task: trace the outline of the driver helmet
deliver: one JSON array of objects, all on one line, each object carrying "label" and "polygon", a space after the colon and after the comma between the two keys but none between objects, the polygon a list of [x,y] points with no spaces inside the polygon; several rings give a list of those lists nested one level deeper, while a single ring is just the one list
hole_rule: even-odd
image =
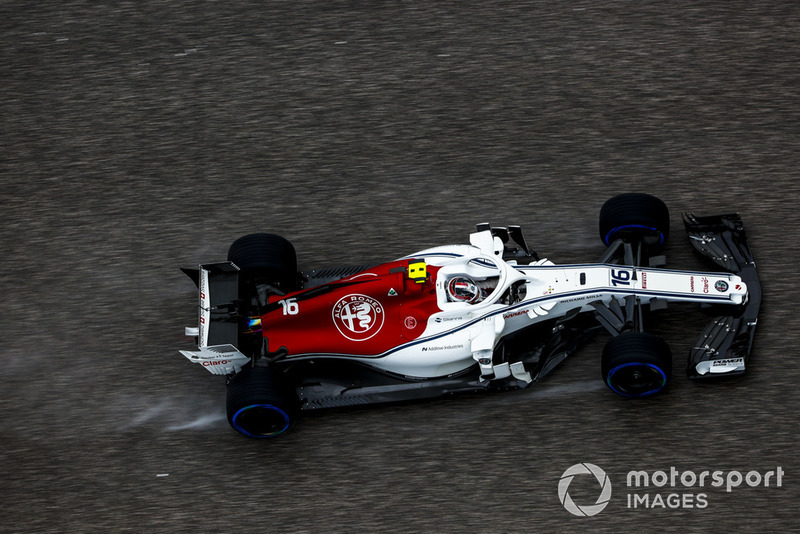
[{"label": "driver helmet", "polygon": [[458,276],[453,278],[448,282],[447,287],[448,295],[451,300],[457,302],[464,302],[472,304],[478,302],[482,299],[482,293],[479,287],[469,278],[465,276]]}]

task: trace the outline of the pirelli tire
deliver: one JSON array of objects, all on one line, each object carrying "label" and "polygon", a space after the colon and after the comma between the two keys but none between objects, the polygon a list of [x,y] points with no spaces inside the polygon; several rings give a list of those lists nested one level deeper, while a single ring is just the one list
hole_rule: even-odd
[{"label": "pirelli tire", "polygon": [[256,279],[266,282],[277,287],[285,292],[295,290],[298,284],[297,257],[295,249],[291,242],[279,235],[263,233],[256,233],[243,236],[233,242],[229,248],[227,258],[239,268],[245,278]]},{"label": "pirelli tire", "polygon": [[244,368],[228,382],[226,404],[228,421],[234,430],[246,436],[254,438],[270,438],[279,436],[289,430],[296,420],[297,408],[297,401],[287,389],[281,386],[273,370],[266,367]]},{"label": "pirelli tire", "polygon": [[599,230],[601,239],[606,246],[620,238],[628,242],[639,241],[651,248],[656,249],[664,245],[669,236],[670,226],[669,211],[665,203],[658,198],[644,193],[627,193],[613,197],[604,203],[601,209],[599,219]]},{"label": "pirelli tire", "polygon": [[672,372],[672,357],[668,344],[659,336],[644,332],[629,331],[612,338],[605,346],[602,356],[601,368],[603,380],[610,389],[621,396],[632,398],[646,397],[658,393],[668,386]]}]

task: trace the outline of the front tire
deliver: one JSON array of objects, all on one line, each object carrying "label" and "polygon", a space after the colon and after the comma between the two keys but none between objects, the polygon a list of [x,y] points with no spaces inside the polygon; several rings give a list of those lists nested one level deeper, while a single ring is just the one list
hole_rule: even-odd
[{"label": "front tire", "polygon": [[672,372],[672,363],[671,352],[666,342],[660,337],[649,333],[628,331],[613,338],[606,344],[603,352],[601,370],[604,381],[611,390],[620,395],[633,398],[649,396],[658,393],[667,386]]},{"label": "front tire", "polygon": [[668,209],[665,203],[656,197],[641,193],[629,193],[616,196],[605,202],[600,211],[599,224],[600,238],[607,247],[619,237],[628,242],[639,241],[650,247],[655,248],[661,247],[666,241],[669,235],[670,226]]},{"label": "front tire", "polygon": [[236,431],[253,438],[266,438],[275,437],[284,433],[292,426],[296,418],[296,406],[287,390],[281,386],[275,374],[271,369],[263,367],[245,368],[230,380],[227,387],[227,416],[229,423]]}]

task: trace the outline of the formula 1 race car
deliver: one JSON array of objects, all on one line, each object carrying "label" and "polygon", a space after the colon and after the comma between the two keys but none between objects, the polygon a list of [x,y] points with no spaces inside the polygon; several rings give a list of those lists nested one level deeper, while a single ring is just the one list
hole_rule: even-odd
[{"label": "formula 1 race car", "polygon": [[434,247],[383,264],[328,268],[298,272],[295,250],[285,238],[270,234],[251,234],[232,243],[226,261],[184,270],[199,288],[199,326],[185,329],[199,347],[181,354],[227,380],[227,416],[232,428],[249,437],[272,437],[287,431],[301,411],[425,398],[463,392],[525,388],[543,377],[601,329],[612,333],[601,357],[601,377],[612,391],[625,397],[645,397],[665,389],[671,377],[672,355],[664,339],[644,331],[648,314],[673,302],[699,303],[722,313],[708,324],[688,357],[687,375],[694,380],[741,374],[746,370],[761,302],[760,284],[741,220],[737,215],[702,217],[684,214],[684,223],[693,247],[727,272],[698,272],[662,269],[666,261],[659,251],[669,235],[669,213],[664,202],[647,194],[629,193],[610,198],[600,210],[600,236],[607,249],[597,263],[556,265],[529,249],[519,226],[493,227],[481,223],[468,244]]}]

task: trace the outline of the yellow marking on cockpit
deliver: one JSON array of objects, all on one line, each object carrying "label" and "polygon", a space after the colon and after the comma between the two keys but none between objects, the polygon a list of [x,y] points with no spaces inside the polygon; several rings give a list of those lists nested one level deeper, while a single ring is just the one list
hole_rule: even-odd
[{"label": "yellow marking on cockpit", "polygon": [[410,263],[409,262],[408,273],[409,278],[413,280],[417,283],[424,283],[427,278],[426,263],[423,261],[419,261]]}]

